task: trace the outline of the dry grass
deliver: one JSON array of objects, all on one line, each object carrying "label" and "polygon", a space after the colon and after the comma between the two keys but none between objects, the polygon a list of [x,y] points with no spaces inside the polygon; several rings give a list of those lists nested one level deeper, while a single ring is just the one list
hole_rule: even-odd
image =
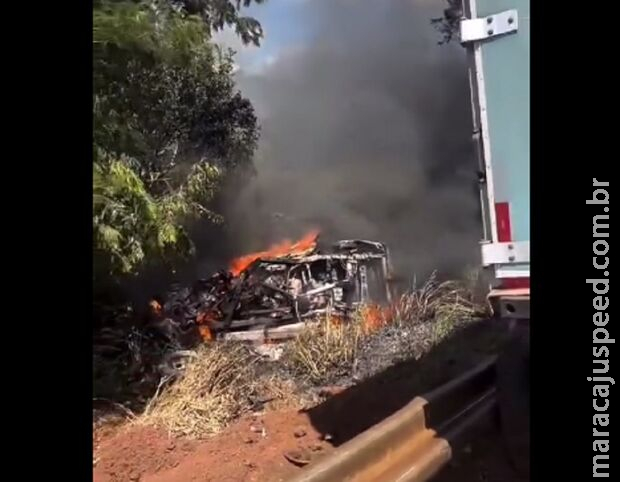
[{"label": "dry grass", "polygon": [[[306,403],[295,381],[286,379],[276,372],[270,370],[259,376],[254,363],[256,359],[245,346],[228,343],[213,343],[199,348],[197,357],[188,363],[183,376],[174,383],[167,386],[151,400],[144,413],[136,418],[135,423],[154,425],[164,428],[172,435],[199,438],[217,433],[243,413],[250,410],[277,409],[298,407]],[[476,302],[467,282],[439,282],[434,274],[422,287],[413,289],[387,310],[369,306],[360,308],[351,320],[346,321],[325,317],[308,325],[304,331],[287,345],[281,361],[296,380],[302,379],[314,385],[329,383],[351,374],[356,365],[363,356],[362,351],[365,341],[389,322],[403,327],[404,331],[416,330],[423,323],[432,339],[417,341],[434,345],[449,335],[464,322],[480,317],[485,308]]]},{"label": "dry grass", "polygon": [[423,323],[431,321],[445,327],[452,322],[466,321],[480,316],[487,309],[477,302],[470,287],[471,281],[464,282],[450,281],[439,282],[434,272],[429,279],[419,288],[414,286],[412,290],[402,295],[394,307],[394,320],[400,323]]},{"label": "dry grass", "polygon": [[279,374],[271,374],[259,377],[255,383],[254,390],[259,401],[265,401],[264,405],[260,403],[266,410],[280,410],[301,408],[308,403],[303,393],[299,392],[297,385],[293,380],[284,378]]},{"label": "dry grass", "polygon": [[136,423],[159,426],[166,429],[172,435],[199,438],[217,433],[249,407],[248,394],[254,382],[252,374],[252,365],[253,359],[247,349],[239,345],[218,343],[201,347],[198,351],[198,356],[188,363],[182,378],[166,387],[151,400],[144,413],[136,419]]},{"label": "dry grass", "polygon": [[488,308],[477,296],[477,290],[479,283],[478,272],[472,270],[464,281],[451,281],[438,282],[435,272],[420,288],[414,287],[410,292],[403,295],[396,306],[397,320],[401,323],[425,323],[429,322],[433,324],[433,344],[436,344],[447,337],[458,327],[473,320],[479,319],[487,315]]},{"label": "dry grass", "polygon": [[355,360],[360,340],[363,335],[362,321],[359,315],[350,321],[342,322],[326,317],[310,325],[294,340],[290,344],[285,351],[284,358],[286,364],[295,374],[300,375],[315,383],[325,382],[328,377],[333,377],[346,372],[351,368]]},{"label": "dry grass", "polygon": [[284,356],[285,362],[294,373],[303,377],[315,384],[325,383],[350,372],[356,361],[361,342],[387,324],[393,323],[404,328],[408,326],[429,323],[432,328],[429,332],[432,339],[427,340],[433,346],[449,335],[458,327],[483,315],[486,308],[476,301],[472,287],[476,280],[439,282],[434,272],[420,288],[414,287],[390,307],[381,309],[373,306],[364,306],[358,310],[352,320],[341,322],[327,317],[308,327],[287,347]]}]

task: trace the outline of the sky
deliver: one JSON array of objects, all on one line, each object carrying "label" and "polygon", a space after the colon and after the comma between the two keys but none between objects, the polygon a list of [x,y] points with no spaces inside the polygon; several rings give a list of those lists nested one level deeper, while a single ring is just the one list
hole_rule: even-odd
[{"label": "sky", "polygon": [[250,73],[258,73],[272,64],[275,60],[284,50],[308,44],[312,39],[312,16],[308,14],[313,0],[267,0],[263,5],[252,4],[249,8],[244,9],[242,14],[256,18],[261,24],[265,34],[260,47],[243,45],[233,30],[228,29],[216,35],[215,40],[220,43],[231,48],[237,52],[235,60],[238,67]]},{"label": "sky", "polygon": [[260,123],[260,140],[254,161],[258,174],[242,192],[234,191],[223,215],[227,222],[227,249],[236,254],[257,250],[284,238],[295,239],[310,228],[320,228],[323,239],[361,238],[385,241],[390,246],[394,260],[404,272],[419,274],[433,270],[459,269],[476,259],[480,227],[475,156],[471,139],[471,108],[464,48],[457,44],[437,45],[441,37],[430,21],[442,14],[446,0],[268,0],[262,5],[255,5],[246,12],[262,23],[265,34],[261,47],[243,47],[232,31],[222,32],[217,40],[237,51],[237,86],[252,102]]},{"label": "sky", "polygon": [[[236,62],[239,67],[252,73],[259,72],[273,63],[276,58],[288,49],[300,48],[312,42],[313,31],[317,26],[315,7],[321,1],[313,0],[267,0],[262,5],[253,4],[248,8],[242,10],[243,15],[253,17],[261,22],[265,35],[260,47],[250,46],[244,46],[237,37],[233,30],[228,29],[216,35],[215,40],[237,51]],[[436,4],[437,15],[441,15],[444,7],[444,0],[409,0],[413,3],[429,5]],[[344,0],[344,2],[354,2],[357,0]],[[343,0],[332,0],[338,2]],[[385,0],[376,0],[380,2]]]}]

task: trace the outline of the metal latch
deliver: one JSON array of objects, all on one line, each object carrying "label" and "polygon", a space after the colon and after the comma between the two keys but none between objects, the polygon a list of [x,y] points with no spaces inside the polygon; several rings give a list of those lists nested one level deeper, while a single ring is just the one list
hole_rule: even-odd
[{"label": "metal latch", "polygon": [[461,43],[465,43],[485,40],[499,36],[515,32],[518,30],[518,14],[517,9],[509,10],[493,15],[487,17],[470,19],[465,19],[460,22],[460,33]]}]

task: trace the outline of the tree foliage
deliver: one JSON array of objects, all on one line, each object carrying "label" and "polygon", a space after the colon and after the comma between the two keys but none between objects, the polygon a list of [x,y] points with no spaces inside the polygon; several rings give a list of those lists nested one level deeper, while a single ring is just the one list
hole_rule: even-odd
[{"label": "tree foliage", "polygon": [[258,46],[263,36],[263,31],[259,22],[252,17],[242,16],[240,14],[242,7],[249,7],[252,3],[261,4],[267,0],[237,0],[233,1],[227,0],[169,0],[172,4],[182,11],[189,14],[198,15],[204,20],[211,30],[216,31],[220,30],[227,26],[233,27],[241,39],[246,44],[251,43]]},{"label": "tree foliage", "polygon": [[94,164],[93,175],[93,218],[96,273],[130,273],[148,257],[166,259],[172,254],[189,254],[192,250],[191,242],[178,220],[191,215],[206,216],[216,222],[217,216],[204,207],[203,202],[212,198],[219,176],[218,168],[208,164],[195,164],[185,183],[175,191],[157,198],[149,193],[144,183],[132,168],[132,161],[126,158],[102,160]]},{"label": "tree foliage", "polygon": [[[95,262],[95,274],[115,275],[135,272],[143,262],[191,254],[192,244],[183,226],[190,217],[202,217],[214,223],[220,218],[208,208],[222,178],[239,168],[250,166],[257,139],[257,124],[252,105],[236,90],[232,73],[232,53],[222,49],[210,41],[211,31],[218,26],[212,16],[198,15],[172,1],[109,1],[96,1],[93,16],[93,91],[94,113],[93,221]],[[227,2],[213,1],[204,4],[227,7]],[[235,19],[226,17],[225,24]]]}]

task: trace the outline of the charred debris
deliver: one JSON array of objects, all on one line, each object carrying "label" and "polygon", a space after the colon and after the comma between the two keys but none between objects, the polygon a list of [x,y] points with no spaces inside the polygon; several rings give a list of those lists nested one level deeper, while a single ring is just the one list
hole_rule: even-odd
[{"label": "charred debris", "polygon": [[152,300],[151,308],[152,321],[161,333],[182,345],[198,333],[203,340],[228,340],[275,341],[293,337],[310,321],[322,315],[330,315],[346,319],[363,303],[389,303],[393,296],[390,280],[391,270],[388,248],[382,243],[363,240],[342,240],[324,250],[318,248],[315,236],[309,243],[291,245],[286,251],[274,250],[247,256],[233,262],[233,269],[215,273],[211,278],[198,280],[191,288],[175,286],[164,300]]}]

